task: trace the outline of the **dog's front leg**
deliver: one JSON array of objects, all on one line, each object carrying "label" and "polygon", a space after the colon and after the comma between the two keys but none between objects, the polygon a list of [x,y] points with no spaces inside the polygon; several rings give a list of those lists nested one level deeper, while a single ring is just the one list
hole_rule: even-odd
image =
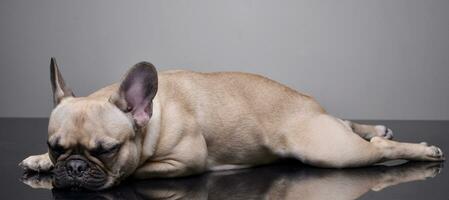
[{"label": "dog's front leg", "polygon": [[24,170],[31,171],[42,172],[46,172],[50,171],[53,167],[53,164],[49,157],[48,153],[44,153],[46,154],[36,155],[30,156],[23,160],[23,161],[19,163],[19,166],[23,168]]},{"label": "dog's front leg", "polygon": [[150,162],[141,167],[137,169],[133,175],[134,177],[139,179],[169,177],[177,177],[190,175],[201,172],[198,168],[192,167],[188,167],[187,164],[174,160],[168,159],[166,160]]}]

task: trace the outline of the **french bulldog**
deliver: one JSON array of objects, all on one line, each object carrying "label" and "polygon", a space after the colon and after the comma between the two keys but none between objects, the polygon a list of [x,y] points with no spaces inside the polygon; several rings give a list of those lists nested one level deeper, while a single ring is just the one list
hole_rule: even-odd
[{"label": "french bulldog", "polygon": [[131,68],[120,82],[101,89],[86,97],[75,97],[73,92],[67,86],[53,57],[50,66],[54,105],[49,121],[48,132],[48,153],[28,157],[19,164],[26,170],[43,172],[52,171],[54,176],[53,185],[57,188],[81,188],[91,190],[101,190],[118,184],[127,177],[140,179],[188,176],[210,171],[237,169],[272,163],[282,158],[292,158],[313,166],[328,168],[342,168],[366,166],[389,160],[401,159],[421,161],[443,161],[444,157],[440,148],[422,143],[404,143],[391,140],[393,135],[391,130],[382,125],[363,125],[331,116],[310,96],[298,92],[277,82],[261,76],[247,73],[233,72],[202,73],[182,70],[158,72],[152,64],[147,62],[139,62]]}]

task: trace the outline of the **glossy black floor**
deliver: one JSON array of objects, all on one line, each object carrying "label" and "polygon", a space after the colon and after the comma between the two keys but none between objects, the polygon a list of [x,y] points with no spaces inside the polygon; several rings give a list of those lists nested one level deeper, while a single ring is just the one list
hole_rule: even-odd
[{"label": "glossy black floor", "polygon": [[[377,166],[365,168],[339,170],[335,169],[322,169],[306,166],[291,162],[237,171],[226,171],[179,179],[136,181],[130,181],[118,187],[105,191],[92,193],[84,192],[54,191],[43,189],[33,189],[23,182],[23,171],[16,165],[24,158],[29,155],[43,153],[46,149],[46,133],[47,119],[5,119],[0,119],[0,166],[1,172],[0,183],[1,199],[8,199],[243,199],[371,199],[449,199],[449,174],[446,169],[441,168],[443,163],[431,163],[423,162],[405,163],[401,162],[387,163],[389,166]],[[449,121],[369,121],[375,124],[384,124],[393,129],[395,134],[395,139],[402,141],[417,142],[425,141],[440,146],[444,152],[449,152]],[[30,176],[24,181],[37,181],[46,179],[42,176]]]}]

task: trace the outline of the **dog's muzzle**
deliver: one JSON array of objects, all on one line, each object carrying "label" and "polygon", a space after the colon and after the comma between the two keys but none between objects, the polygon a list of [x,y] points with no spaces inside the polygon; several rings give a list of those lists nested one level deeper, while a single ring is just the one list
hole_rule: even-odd
[{"label": "dog's muzzle", "polygon": [[72,156],[64,161],[57,162],[53,171],[54,177],[54,187],[57,188],[83,189],[94,190],[98,190],[102,188],[106,183],[108,177],[104,170],[99,167],[93,163],[86,159],[81,156]]}]

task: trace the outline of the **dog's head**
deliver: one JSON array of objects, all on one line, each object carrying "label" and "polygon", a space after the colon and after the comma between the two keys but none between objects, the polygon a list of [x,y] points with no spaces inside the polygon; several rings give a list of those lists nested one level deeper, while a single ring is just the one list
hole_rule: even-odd
[{"label": "dog's head", "polygon": [[71,90],[65,84],[54,58],[51,58],[51,81],[55,106],[51,114],[48,129],[48,140],[49,154],[54,166],[54,186],[58,188],[83,188],[93,190],[103,189],[112,186],[131,174],[137,168],[140,159],[142,134],[152,115],[152,101],[156,94],[158,82],[157,73],[153,65],[145,62],[138,63],[130,69],[119,86],[107,95],[101,94],[85,97],[75,97]]}]

